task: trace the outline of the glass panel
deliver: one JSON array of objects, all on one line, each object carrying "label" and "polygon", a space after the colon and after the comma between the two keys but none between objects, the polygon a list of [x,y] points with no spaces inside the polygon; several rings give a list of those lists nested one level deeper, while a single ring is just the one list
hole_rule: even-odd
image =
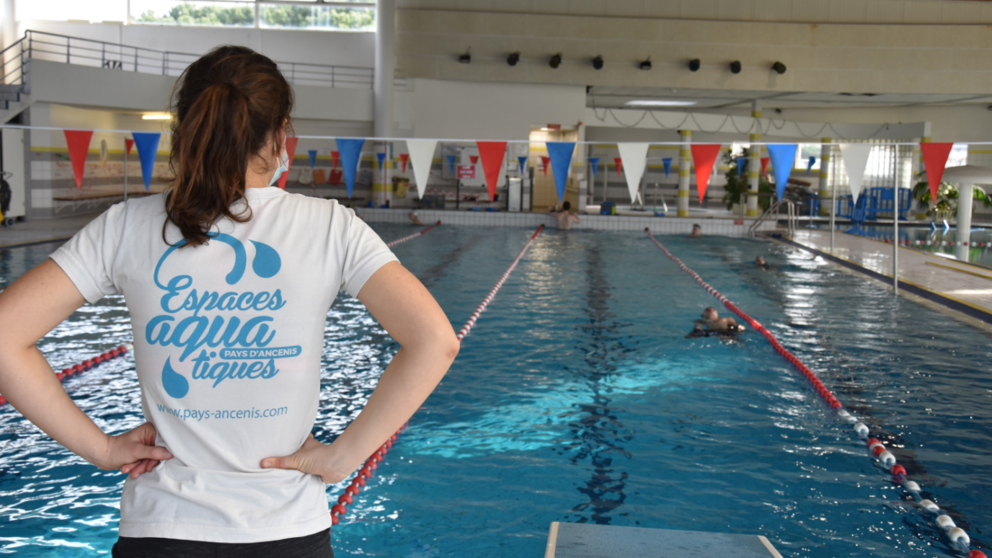
[{"label": "glass panel", "polygon": [[186,2],[170,0],[131,0],[131,22],[137,24],[250,27],[255,26],[254,2]]},{"label": "glass panel", "polygon": [[267,28],[316,29],[358,31],[375,31],[375,9],[370,7],[281,5],[279,4],[260,4],[259,26]]}]

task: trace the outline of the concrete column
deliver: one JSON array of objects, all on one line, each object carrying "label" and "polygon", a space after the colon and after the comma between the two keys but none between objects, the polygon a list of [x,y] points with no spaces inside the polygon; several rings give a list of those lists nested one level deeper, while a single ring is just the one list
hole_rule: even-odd
[{"label": "concrete column", "polygon": [[[752,133],[748,136],[752,144],[749,150],[748,175],[748,190],[749,194],[746,201],[746,216],[751,217],[758,217],[761,213],[758,203],[759,181],[761,164],[760,160],[761,156],[761,146],[756,146],[752,143],[761,141],[761,133]],[[760,132],[760,127],[756,121],[762,117],[760,101],[753,101],[752,106],[752,116],[755,120],[755,128]]]},{"label": "concrete column", "polygon": [[832,197],[829,187],[829,169],[831,154],[831,138],[821,138],[821,145],[819,179],[819,185],[818,192],[820,203],[819,215],[829,215],[836,209],[836,205]]},{"label": "concrete column", "polygon": [[974,185],[969,183],[964,184],[957,184],[958,192],[958,199],[957,216],[955,240],[955,257],[963,261],[968,261],[968,252],[970,248],[970,241],[971,223],[973,200],[974,195],[973,191]]},{"label": "concrete column", "polygon": [[391,137],[393,132],[393,102],[395,63],[395,42],[396,28],[395,24],[396,10],[395,0],[377,0],[376,11],[376,38],[374,80],[374,132],[376,137]]},{"label": "concrete column", "polygon": [[0,33],[2,33],[2,43],[4,49],[18,40],[17,33],[16,4],[16,0],[2,0],[2,27],[0,27]]},{"label": "concrete column", "polygon": [[681,144],[679,154],[679,176],[677,206],[677,217],[689,217],[689,211],[691,162],[691,130],[679,130],[681,138]]}]

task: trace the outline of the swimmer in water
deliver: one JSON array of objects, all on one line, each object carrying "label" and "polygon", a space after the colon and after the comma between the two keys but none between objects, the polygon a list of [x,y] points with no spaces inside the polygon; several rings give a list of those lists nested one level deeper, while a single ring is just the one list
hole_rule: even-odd
[{"label": "swimmer in water", "polygon": [[686,236],[693,237],[698,237],[702,236],[701,227],[699,224],[693,224],[691,233]]},{"label": "swimmer in water", "polygon": [[766,262],[762,256],[757,256],[755,260],[755,265],[759,268],[763,270],[771,270],[772,266]]},{"label": "swimmer in water", "polygon": [[408,215],[409,218],[414,225],[423,225],[423,224],[419,218],[416,211],[411,211]]},{"label": "swimmer in water", "polygon": [[711,307],[707,307],[702,314],[702,319],[697,319],[695,323],[694,330],[687,335],[686,338],[715,336],[726,337],[732,337],[745,330],[744,326],[737,323],[735,319],[730,317],[720,318],[716,310]]}]

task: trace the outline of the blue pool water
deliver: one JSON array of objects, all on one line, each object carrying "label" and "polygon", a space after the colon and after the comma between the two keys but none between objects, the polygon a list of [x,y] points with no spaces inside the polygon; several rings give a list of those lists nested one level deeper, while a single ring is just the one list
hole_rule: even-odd
[{"label": "blue pool water", "polygon": [[[737,342],[683,338],[704,307],[718,303],[662,254],[643,234],[549,230],[540,236],[468,336],[451,371],[409,425],[333,534],[337,556],[543,556],[549,523],[560,521],[766,535],[784,556],[957,556],[926,514],[869,457],[862,442],[825,407],[804,381],[759,335],[749,331]],[[674,254],[766,327],[811,368],[851,411],[863,417],[923,488],[972,538],[973,547],[989,548],[983,531],[992,527],[992,383],[986,365],[992,355],[989,332],[892,294],[882,287],[799,253],[761,241],[706,238],[658,237]],[[0,550],[31,555],[89,556],[108,552],[116,537],[121,475],[91,467],[42,435],[8,406],[0,410]],[[441,227],[393,249],[406,266],[428,286],[459,329],[522,247],[532,230]],[[340,296],[328,317],[318,439],[332,440],[359,411],[396,346],[353,298]],[[112,297],[84,307],[39,344],[56,369],[131,339],[122,299]],[[142,422],[132,359],[116,359],[66,383],[69,393],[104,429],[121,432]],[[52,246],[0,252],[0,272],[7,282],[47,256]],[[376,228],[387,241],[417,229],[382,224]],[[777,268],[762,272],[749,263],[760,254]],[[335,500],[345,485],[327,491]]]}]

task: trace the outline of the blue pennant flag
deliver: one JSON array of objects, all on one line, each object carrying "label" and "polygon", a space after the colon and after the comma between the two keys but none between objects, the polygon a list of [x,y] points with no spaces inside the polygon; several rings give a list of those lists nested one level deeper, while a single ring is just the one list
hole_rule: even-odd
[{"label": "blue pennant flag", "polygon": [[663,161],[665,173],[666,177],[668,177],[670,173],[671,163],[673,159],[671,158],[663,158],[662,161]]},{"label": "blue pennant flag", "polygon": [[386,153],[382,152],[378,152],[380,153],[376,153],[376,154],[378,161],[379,170],[382,170],[385,157],[386,157]]},{"label": "blue pennant flag", "polygon": [[742,156],[736,158],[736,162],[738,178],[742,178],[743,171],[747,158]]},{"label": "blue pennant flag", "polygon": [[448,155],[446,156],[449,166],[449,171],[454,174],[454,167],[456,159],[456,155]]},{"label": "blue pennant flag", "polygon": [[810,156],[808,159],[806,174],[807,176],[809,175],[814,164],[816,160],[816,156]]},{"label": "blue pennant flag", "polygon": [[780,202],[783,198],[787,182],[793,167],[797,149],[797,144],[791,144],[789,145],[768,145],[767,147],[775,179],[776,192]]},{"label": "blue pennant flag", "polygon": [[588,159],[593,179],[597,176],[598,164],[600,159],[599,157],[591,157]]},{"label": "blue pennant flag", "polygon": [[346,183],[348,197],[351,198],[354,186],[356,174],[361,154],[361,150],[365,140],[363,139],[337,139],[337,144],[342,164],[342,168]]},{"label": "blue pennant flag", "polygon": [[519,168],[522,175],[525,171],[527,164],[528,157],[526,156],[519,156],[518,159],[520,167]]},{"label": "blue pennant flag", "polygon": [[138,153],[141,165],[142,174],[145,186],[146,192],[149,190],[159,143],[161,133],[149,133],[133,132],[132,134]]},{"label": "blue pennant flag", "polygon": [[546,142],[557,191],[560,203],[563,199],[567,183],[568,174],[575,145],[575,142]]},{"label": "blue pennant flag", "polygon": [[308,150],[309,160],[311,169],[312,171],[315,167],[317,152],[317,150]]}]

